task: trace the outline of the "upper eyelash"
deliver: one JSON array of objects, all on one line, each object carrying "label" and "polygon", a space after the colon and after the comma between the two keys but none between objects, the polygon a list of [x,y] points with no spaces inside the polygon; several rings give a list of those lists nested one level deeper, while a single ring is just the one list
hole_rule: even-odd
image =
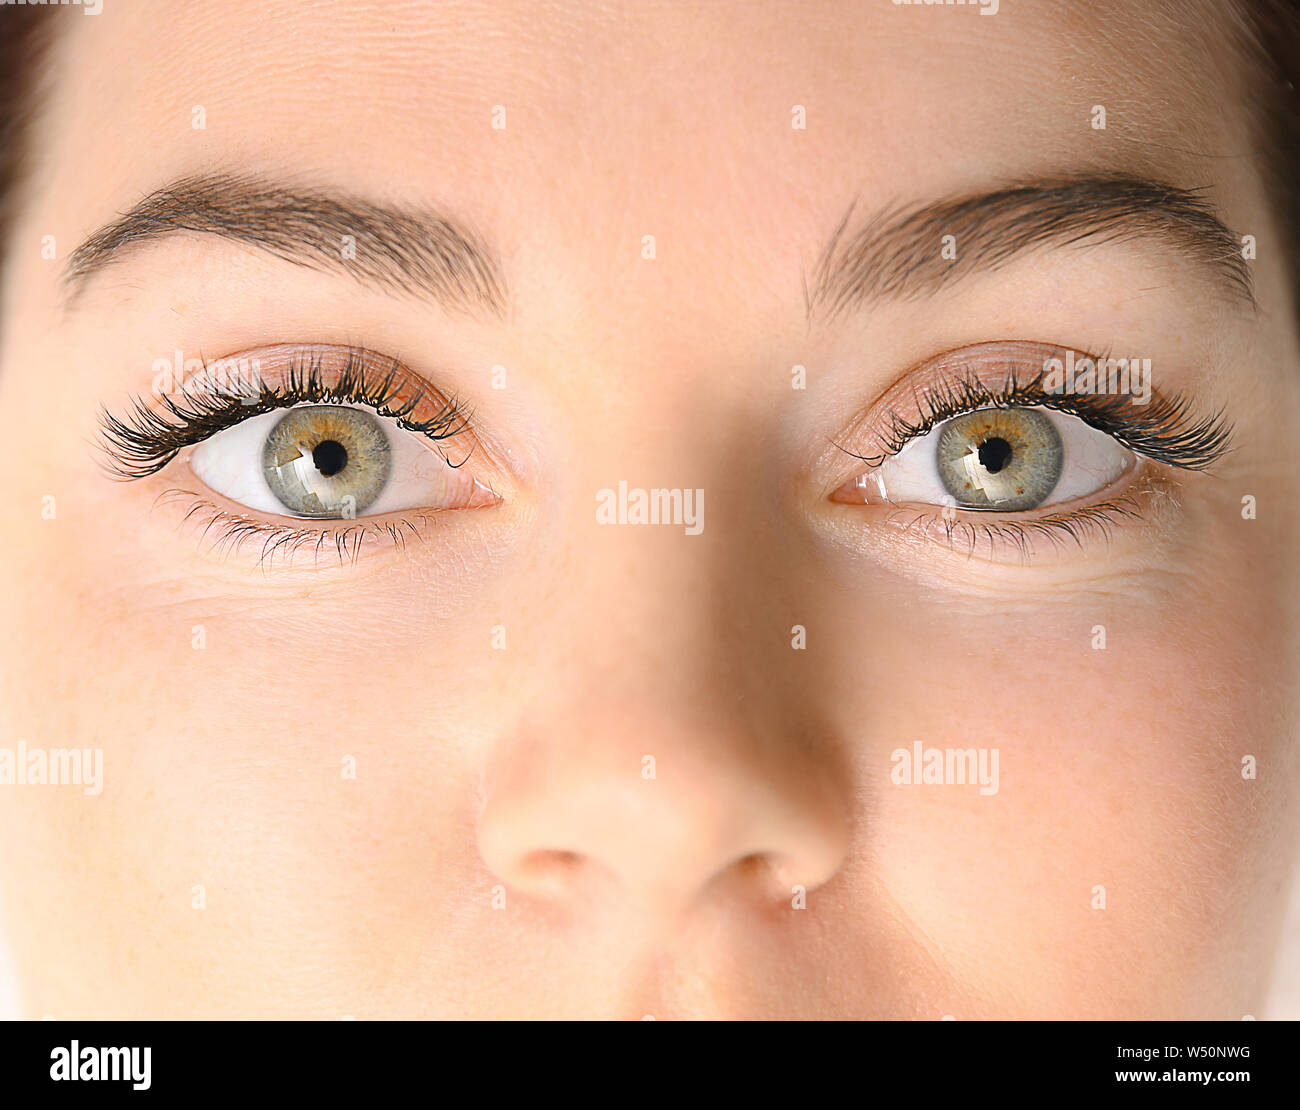
[{"label": "upper eyelash", "polygon": [[409,378],[395,361],[385,358],[388,367],[376,372],[367,361],[377,356],[359,348],[348,348],[346,364],[333,381],[323,378],[323,351],[300,351],[292,356],[282,384],[273,386],[259,380],[259,394],[251,404],[243,397],[209,393],[185,395],[181,402],[164,393],[161,411],[150,407],[141,398],[133,398],[123,418],[101,408],[100,425],[111,472],[127,481],[147,477],[163,469],[183,450],[247,419],[301,403],[357,402],[394,421],[403,429],[422,434],[436,442],[449,439],[470,427],[470,415],[452,398],[432,417],[416,420],[409,417],[429,391],[421,385],[407,399],[397,400]]},{"label": "upper eyelash", "polygon": [[917,397],[918,419],[911,420],[896,411],[889,412],[890,427],[881,438],[882,453],[875,456],[855,456],[876,467],[914,440],[948,419],[985,408],[1042,406],[1062,411],[1109,435],[1124,446],[1156,462],[1188,470],[1208,470],[1231,450],[1232,426],[1222,411],[1193,421],[1190,400],[1184,396],[1152,395],[1146,406],[1134,406],[1124,394],[1050,394],[1041,387],[1045,372],[1040,369],[1029,380],[1019,381],[1011,371],[1001,385],[991,385],[967,371],[929,388],[924,397]]}]

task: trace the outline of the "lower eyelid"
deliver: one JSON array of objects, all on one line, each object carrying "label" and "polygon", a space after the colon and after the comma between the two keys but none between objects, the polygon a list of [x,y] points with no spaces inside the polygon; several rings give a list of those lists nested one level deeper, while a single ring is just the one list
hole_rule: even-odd
[{"label": "lower eyelid", "polygon": [[354,563],[375,547],[388,547],[400,551],[409,543],[422,543],[427,528],[436,526],[438,518],[458,511],[421,509],[350,519],[315,520],[304,518],[262,519],[239,511],[243,508],[211,492],[175,487],[163,491],[154,502],[157,508],[175,512],[177,529],[188,536],[204,553],[223,561],[244,560],[269,570],[305,559],[311,565]]},{"label": "lower eyelid", "polygon": [[1007,555],[1028,561],[1040,555],[1047,546],[1057,553],[1086,553],[1096,541],[1109,542],[1115,528],[1128,520],[1141,519],[1136,501],[1123,497],[1117,499],[1065,513],[1055,513],[1040,517],[996,518],[999,514],[981,513],[946,519],[940,514],[918,512],[910,519],[906,519],[907,508],[899,506],[893,507],[896,517],[888,523],[943,544],[952,550],[973,557],[986,557],[993,562],[1007,561]]},{"label": "lower eyelid", "polygon": [[[1167,535],[1180,507],[1180,482],[1161,467],[1139,456],[1134,467],[1119,481],[1097,495],[1012,514],[954,509],[928,504],[859,503],[854,505],[833,502],[832,518],[843,541],[884,558],[901,551],[904,571],[915,573],[923,566],[939,567],[947,561],[918,558],[917,543],[957,560],[952,566],[962,580],[982,565],[1011,567],[1049,563],[1074,567],[1074,575],[1091,566],[1108,574],[1119,571],[1121,564],[1111,561],[1122,551],[1140,563],[1157,549],[1156,538]],[[878,526],[863,528],[864,516]]]}]

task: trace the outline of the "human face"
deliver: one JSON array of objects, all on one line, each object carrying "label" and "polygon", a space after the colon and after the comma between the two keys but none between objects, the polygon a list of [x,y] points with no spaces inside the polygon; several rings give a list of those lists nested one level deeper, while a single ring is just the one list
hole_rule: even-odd
[{"label": "human face", "polygon": [[[9,241],[0,361],[0,439],[7,447],[0,722],[8,746],[101,752],[102,786],[0,786],[4,918],[28,1014],[64,1017],[1241,1017],[1263,1004],[1295,840],[1296,496],[1300,367],[1276,219],[1250,157],[1244,71],[1222,12],[1130,3],[941,7],[847,4],[324,4],[219,3],[62,8],[27,190]],[[328,399],[350,359],[369,377],[398,365],[399,403],[428,390],[411,416],[433,421],[454,401],[448,439],[337,411],[314,445],[390,437],[388,507],[347,517],[318,483],[319,518],[266,499],[264,449],[294,368]],[[941,401],[1030,381],[1052,361],[1110,354],[1149,361],[1151,393],[1068,391],[1093,419],[1036,400],[950,428],[950,470],[939,467]],[[163,458],[130,410],[180,397],[186,361],[240,356],[257,371],[249,419]],[[1008,465],[1071,496],[1009,511],[967,503]],[[635,524],[639,490],[668,490],[669,524]],[[972,751],[977,784],[956,784],[946,751]],[[134,431],[105,439],[100,407]],[[1098,402],[1121,424],[1098,431]]]}]

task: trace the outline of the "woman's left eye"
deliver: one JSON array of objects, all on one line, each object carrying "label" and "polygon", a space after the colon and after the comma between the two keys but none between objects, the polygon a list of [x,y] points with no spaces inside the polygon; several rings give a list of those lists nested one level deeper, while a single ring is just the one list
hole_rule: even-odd
[{"label": "woman's left eye", "polygon": [[990,407],[952,417],[911,442],[878,466],[847,483],[832,496],[837,501],[881,500],[896,503],[925,503],[978,511],[1021,512],[1089,496],[1109,487],[1136,463],[1136,455],[1111,437],[1071,415],[1039,407]]},{"label": "woman's left eye", "polygon": [[478,508],[495,504],[499,498],[464,467],[455,467],[422,436],[399,427],[395,421],[364,407],[337,403],[297,405],[252,417],[213,435],[195,448],[189,461],[194,474],[217,493],[257,512],[319,520],[345,519],[413,509]]}]

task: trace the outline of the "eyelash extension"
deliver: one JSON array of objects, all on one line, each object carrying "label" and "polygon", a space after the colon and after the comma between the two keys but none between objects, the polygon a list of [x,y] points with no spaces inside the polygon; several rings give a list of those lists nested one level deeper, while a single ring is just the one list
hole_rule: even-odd
[{"label": "eyelash extension", "polygon": [[1039,369],[1031,379],[1019,383],[1011,372],[1001,386],[991,385],[968,372],[929,389],[924,397],[917,396],[919,418],[912,421],[895,411],[890,413],[890,427],[881,439],[882,453],[876,456],[854,456],[875,467],[902,450],[906,445],[948,419],[985,408],[1047,407],[1070,414],[1112,437],[1122,445],[1151,460],[1185,470],[1202,471],[1210,469],[1231,450],[1232,427],[1222,412],[1192,421],[1190,400],[1183,396],[1168,397],[1153,394],[1145,406],[1136,406],[1123,394],[1054,394],[1041,387],[1046,372]]},{"label": "eyelash extension", "polygon": [[134,398],[123,418],[101,408],[100,425],[110,472],[125,481],[148,477],[163,469],[182,451],[250,418],[301,403],[359,403],[394,421],[403,429],[421,434],[436,442],[448,440],[470,427],[470,413],[463,411],[454,398],[432,417],[418,420],[409,418],[428,392],[420,386],[410,398],[397,400],[408,379],[390,358],[387,367],[377,371],[366,362],[376,356],[361,349],[348,348],[346,364],[332,382],[323,377],[323,354],[317,350],[294,353],[282,384],[275,387],[259,380],[256,399],[211,393],[185,394],[182,400],[163,394],[161,410],[149,407],[143,399]]}]

